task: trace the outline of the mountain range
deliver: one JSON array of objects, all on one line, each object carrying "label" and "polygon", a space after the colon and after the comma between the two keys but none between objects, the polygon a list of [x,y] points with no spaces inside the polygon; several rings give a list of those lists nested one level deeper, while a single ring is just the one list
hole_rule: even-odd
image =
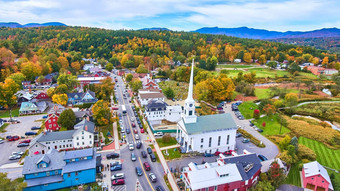
[{"label": "mountain range", "polygon": [[20,24],[15,22],[0,22],[0,27],[18,28],[22,28],[35,27],[39,27],[56,26],[67,26],[66,24],[58,22],[54,22],[40,23],[42,24],[38,23],[30,23],[23,25]]},{"label": "mountain range", "polygon": [[336,28],[326,28],[310,31],[288,31],[286,32],[270,31],[262,29],[257,29],[245,27],[234,28],[230,28],[208,27],[204,27],[194,31],[193,32],[208,34],[224,35],[243,38],[256,39],[268,39],[291,38],[308,38],[331,37],[339,37],[340,35],[340,29]]}]

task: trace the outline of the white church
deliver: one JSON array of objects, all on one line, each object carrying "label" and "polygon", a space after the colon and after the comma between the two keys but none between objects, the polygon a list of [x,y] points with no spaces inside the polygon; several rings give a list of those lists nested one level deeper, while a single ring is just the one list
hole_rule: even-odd
[{"label": "white church", "polygon": [[236,143],[236,134],[237,126],[234,121],[232,117],[229,113],[201,116],[195,116],[195,102],[193,98],[193,80],[194,60],[192,64],[191,72],[188,95],[187,99],[185,100],[184,111],[181,119],[177,124],[176,138],[182,149],[186,153],[190,152],[211,153],[218,151],[222,152],[230,150],[234,150]]}]

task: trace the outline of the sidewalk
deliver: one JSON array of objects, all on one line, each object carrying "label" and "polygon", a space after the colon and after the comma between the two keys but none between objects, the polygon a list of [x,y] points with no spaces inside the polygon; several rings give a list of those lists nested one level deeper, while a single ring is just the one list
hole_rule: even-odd
[{"label": "sidewalk", "polygon": [[16,163],[5,164],[0,167],[0,169],[7,169],[14,168],[23,167],[23,165],[20,165],[20,164],[16,162]]},{"label": "sidewalk", "polygon": [[160,150],[165,150],[175,148],[177,148],[181,146],[178,144],[175,145],[168,146],[164,147],[161,147]]},{"label": "sidewalk", "polygon": [[114,140],[115,150],[120,150],[119,138],[117,128],[117,122],[114,122],[113,125],[113,132]]}]

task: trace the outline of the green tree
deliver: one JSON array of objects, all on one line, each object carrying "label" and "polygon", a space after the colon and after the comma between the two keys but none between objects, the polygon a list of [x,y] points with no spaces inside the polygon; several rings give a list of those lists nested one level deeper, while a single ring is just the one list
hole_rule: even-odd
[{"label": "green tree", "polygon": [[0,173],[0,184],[1,190],[6,191],[22,191],[27,185],[27,183],[22,181],[22,179],[16,179],[12,181],[11,179],[7,178],[7,173]]},{"label": "green tree", "polygon": [[111,72],[113,68],[113,64],[111,63],[106,64],[106,67],[105,67],[107,71]]},{"label": "green tree", "polygon": [[133,78],[131,82],[129,84],[132,89],[134,92],[138,92],[138,90],[142,88],[142,83],[139,79],[135,78]]},{"label": "green tree", "polygon": [[125,78],[127,82],[130,82],[132,80],[133,76],[132,74],[127,74],[126,78]]},{"label": "green tree", "polygon": [[144,64],[140,64],[136,70],[136,73],[148,73],[148,69],[146,68]]},{"label": "green tree", "polygon": [[63,111],[60,115],[58,119],[58,124],[62,127],[67,128],[67,130],[72,130],[74,126],[76,123],[76,117],[72,109],[67,109]]},{"label": "green tree", "polygon": [[60,85],[65,84],[67,86],[68,90],[73,90],[76,85],[78,84],[77,77],[70,74],[60,74],[57,80],[57,84]]},{"label": "green tree", "polygon": [[110,106],[109,102],[104,102],[103,100],[99,100],[94,104],[92,108],[93,116],[97,125],[102,126],[108,125],[109,124],[113,122],[113,118],[110,110]]},{"label": "green tree", "polygon": [[291,138],[287,135],[279,142],[279,146],[282,150],[286,150],[291,141]]},{"label": "green tree", "polygon": [[272,184],[268,181],[259,181],[255,188],[250,189],[252,190],[261,191],[274,191],[275,189],[274,185],[273,187]]},{"label": "green tree", "polygon": [[166,87],[168,88],[165,88],[163,92],[165,96],[169,99],[171,99],[175,97],[175,95],[174,90],[170,87]]},{"label": "green tree", "polygon": [[267,67],[268,66],[271,68],[276,68],[277,64],[275,61],[271,61],[267,63]]},{"label": "green tree", "polygon": [[2,81],[0,84],[0,105],[7,107],[9,110],[10,119],[12,119],[12,109],[15,104],[16,106],[17,100],[15,94],[20,88],[20,86],[12,79],[6,79],[4,83]]},{"label": "green tree", "polygon": [[296,105],[298,102],[298,95],[295,93],[288,93],[287,95],[286,93],[285,100],[285,104],[289,107]]},{"label": "green tree", "polygon": [[14,80],[16,84],[17,83],[21,88],[22,84],[22,81],[26,80],[25,79],[25,75],[21,74],[23,73],[18,72],[16,73],[11,74],[8,78]]},{"label": "green tree", "polygon": [[55,89],[53,93],[54,94],[65,94],[69,92],[68,89],[67,85],[65,84],[60,84],[62,85],[58,85]]}]

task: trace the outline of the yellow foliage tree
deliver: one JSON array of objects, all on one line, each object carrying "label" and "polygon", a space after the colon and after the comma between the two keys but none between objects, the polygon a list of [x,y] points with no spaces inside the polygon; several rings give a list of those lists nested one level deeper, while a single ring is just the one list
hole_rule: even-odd
[{"label": "yellow foliage tree", "polygon": [[62,105],[66,105],[67,104],[68,96],[65,94],[54,94],[52,97],[52,101],[55,103]]}]

